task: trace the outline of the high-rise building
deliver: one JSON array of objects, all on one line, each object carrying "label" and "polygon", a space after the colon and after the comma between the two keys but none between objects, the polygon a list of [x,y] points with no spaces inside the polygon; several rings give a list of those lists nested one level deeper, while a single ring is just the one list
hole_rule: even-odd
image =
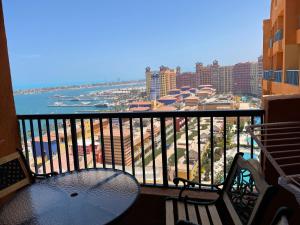
[{"label": "high-rise building", "polygon": [[261,87],[263,70],[262,61],[262,56],[260,56],[259,58],[258,56],[258,61],[256,62],[251,63],[250,76],[250,78],[251,94],[257,97],[261,97],[262,92]]},{"label": "high-rise building", "polygon": [[[174,69],[169,69],[168,67],[162,66],[161,65],[159,72],[155,72],[151,71],[150,67],[147,67],[145,72],[146,76],[146,89],[147,95],[150,100],[155,95],[156,97],[160,97],[167,95],[170,90],[176,89],[176,70]],[[157,91],[158,89],[159,91],[159,96],[158,96]],[[151,93],[152,90],[152,95]]]},{"label": "high-rise building", "polygon": [[208,67],[204,67],[202,63],[196,63],[196,74],[199,80],[199,85],[212,85],[212,73],[211,68]]},{"label": "high-rise building", "polygon": [[264,40],[263,43],[263,67],[264,71],[263,78],[263,94],[293,94],[300,93],[299,79],[300,61],[300,0],[271,0],[271,6],[270,19],[264,20],[263,25]]},{"label": "high-rise building", "polygon": [[146,67],[145,76],[146,74],[146,93],[148,97],[150,97],[150,93],[151,83],[152,76],[153,72],[152,74],[151,69],[150,67]]},{"label": "high-rise building", "polygon": [[244,63],[239,63],[233,66],[232,76],[233,94],[238,95],[251,95],[251,87],[250,82],[251,78],[250,73],[251,75],[251,67],[252,63],[248,62]]},{"label": "high-rise building", "polygon": [[250,70],[250,82],[251,94],[256,95],[257,93],[258,85],[257,80],[258,82],[258,62],[253,62],[255,63],[251,63]]},{"label": "high-rise building", "polygon": [[192,72],[185,72],[178,75],[177,74],[176,81],[176,85],[179,89],[185,86],[188,86],[192,88],[198,88],[199,84],[199,82],[197,78],[197,74]]},{"label": "high-rise building", "polygon": [[161,84],[160,91],[160,95],[161,97],[169,94],[168,93],[168,92],[173,89],[176,89],[176,70],[172,69],[167,68],[169,67],[161,66],[160,69],[159,73],[160,77],[160,86]]},{"label": "high-rise building", "polygon": [[208,66],[211,72],[211,83],[216,90],[217,93],[220,93],[220,88],[221,90],[220,85],[221,87],[220,78],[219,69],[219,65],[217,60],[214,60],[212,65],[210,65]]},{"label": "high-rise building", "polygon": [[160,76],[158,72],[153,72],[151,76],[150,94],[150,100],[158,100],[160,97]]},{"label": "high-rise building", "polygon": [[262,95],[262,86],[263,70],[263,57],[261,56],[259,57],[258,58],[258,73],[257,77],[258,75],[257,80],[257,97],[261,97]]},{"label": "high-rise building", "polygon": [[233,67],[231,66],[221,66],[223,67],[219,67],[219,93],[225,93],[225,94],[233,92],[232,91],[232,71]]}]

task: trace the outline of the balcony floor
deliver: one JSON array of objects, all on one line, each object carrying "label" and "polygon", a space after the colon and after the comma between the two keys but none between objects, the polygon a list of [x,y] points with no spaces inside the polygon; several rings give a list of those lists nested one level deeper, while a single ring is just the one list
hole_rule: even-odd
[{"label": "balcony floor", "polygon": [[[174,189],[142,187],[141,195],[135,206],[116,224],[121,225],[161,225],[165,224],[165,205],[164,201],[167,196],[178,196],[179,191]],[[217,198],[217,193],[188,191],[188,196],[202,199],[211,200]]]}]

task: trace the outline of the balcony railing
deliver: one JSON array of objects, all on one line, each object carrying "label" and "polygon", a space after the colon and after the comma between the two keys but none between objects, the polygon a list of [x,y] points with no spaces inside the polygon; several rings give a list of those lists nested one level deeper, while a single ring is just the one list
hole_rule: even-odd
[{"label": "balcony railing", "polygon": [[274,71],[274,82],[282,82],[282,70],[276,70],[278,71]]},{"label": "balcony railing", "polygon": [[257,158],[259,154],[258,145],[246,134],[245,126],[252,124],[258,124],[263,121],[264,110],[235,110],[233,111],[187,111],[165,112],[119,113],[80,114],[24,115],[18,115],[21,141],[25,157],[34,172],[49,172],[56,171],[60,173],[76,170],[92,168],[114,168],[129,172],[135,176],[142,185],[172,187],[172,180],[175,175],[207,184],[212,184],[220,182],[225,178],[232,159],[236,152],[244,151],[247,158]]},{"label": "balcony railing", "polygon": [[266,80],[271,80],[273,74],[273,70],[265,70],[263,74],[263,79]]},{"label": "balcony railing", "polygon": [[287,70],[286,72],[285,83],[287,83],[293,85],[299,85],[299,70]]},{"label": "balcony railing", "polygon": [[282,70],[272,71],[274,70],[266,70],[265,72],[264,70],[263,78],[264,80],[268,80],[276,82],[282,82]]}]

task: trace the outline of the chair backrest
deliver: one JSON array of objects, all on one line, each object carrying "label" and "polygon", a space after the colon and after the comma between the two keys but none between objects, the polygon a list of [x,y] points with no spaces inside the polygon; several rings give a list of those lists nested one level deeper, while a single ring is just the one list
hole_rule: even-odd
[{"label": "chair backrest", "polygon": [[4,157],[0,158],[0,198],[4,197],[9,194],[31,183],[32,183],[32,177],[23,159],[21,154],[17,150],[17,152],[11,154]]},{"label": "chair backrest", "polygon": [[224,184],[223,190],[221,196],[232,218],[235,225],[250,225],[254,224],[258,213],[265,201],[265,198],[268,194],[272,187],[266,183],[263,176],[257,168],[259,168],[257,161],[253,160],[247,160],[243,159],[243,153],[238,153],[235,157],[230,170]]},{"label": "chair backrest", "polygon": [[288,208],[284,206],[282,207],[280,207],[277,211],[270,225],[289,225],[288,219],[291,214],[291,210]]}]

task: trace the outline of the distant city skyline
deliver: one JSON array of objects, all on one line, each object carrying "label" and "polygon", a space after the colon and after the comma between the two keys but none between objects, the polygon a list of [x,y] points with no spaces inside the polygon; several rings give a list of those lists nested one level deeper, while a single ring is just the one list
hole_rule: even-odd
[{"label": "distant city skyline", "polygon": [[153,1],[139,1],[135,0],[102,2],[93,0],[88,2],[58,1],[42,1],[44,2],[4,0],[3,2],[11,68],[14,89],[91,83],[144,79],[144,68],[148,66],[156,68],[163,64],[173,68],[180,66],[183,71],[193,71],[196,62],[202,62],[207,65],[215,59],[224,65],[232,65],[239,62],[254,61],[262,52],[262,20],[269,17],[270,1],[255,0],[243,2],[235,0],[201,2],[194,0],[187,3],[179,0]]}]

